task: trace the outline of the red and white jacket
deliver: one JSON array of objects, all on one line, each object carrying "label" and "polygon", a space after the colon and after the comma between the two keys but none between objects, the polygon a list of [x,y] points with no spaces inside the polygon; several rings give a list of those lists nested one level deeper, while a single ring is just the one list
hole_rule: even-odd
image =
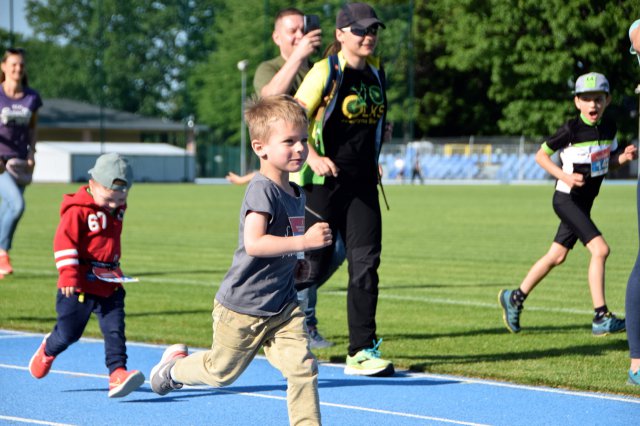
[{"label": "red and white jacket", "polygon": [[76,286],[76,292],[82,292],[108,298],[122,284],[105,282],[98,279],[93,275],[91,262],[118,263],[121,255],[121,236],[124,212],[126,205],[113,211],[97,206],[92,196],[88,191],[88,185],[84,185],[74,194],[65,194],[63,200],[60,211],[61,219],[56,232],[54,242],[54,256],[59,275],[57,288]]}]

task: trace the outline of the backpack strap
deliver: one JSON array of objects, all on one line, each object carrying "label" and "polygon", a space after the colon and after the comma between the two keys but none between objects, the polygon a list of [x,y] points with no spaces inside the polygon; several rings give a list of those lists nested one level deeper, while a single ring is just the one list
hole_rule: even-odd
[{"label": "backpack strap", "polygon": [[315,117],[316,120],[321,120],[329,102],[335,95],[338,88],[338,77],[341,71],[337,53],[332,55],[328,56],[328,72],[327,79],[324,85],[321,102],[316,110]]}]

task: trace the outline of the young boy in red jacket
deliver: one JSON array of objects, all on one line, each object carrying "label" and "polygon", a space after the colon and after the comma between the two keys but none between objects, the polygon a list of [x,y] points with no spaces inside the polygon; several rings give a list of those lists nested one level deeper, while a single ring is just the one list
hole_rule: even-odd
[{"label": "young boy in red jacket", "polygon": [[127,196],[132,183],[132,170],[126,159],[114,153],[100,156],[91,170],[89,184],[83,186],[74,194],[65,194],[61,207],[61,218],[54,240],[54,255],[59,275],[56,301],[57,321],[51,333],[47,335],[30,361],[29,368],[32,376],[39,379],[47,375],[55,358],[81,337],[92,313],[96,313],[105,341],[106,367],[110,370],[108,397],[123,397],[142,385],[145,379],[141,371],[126,371],[125,318],[124,306],[125,292],[122,284],[126,279],[119,267],[121,252],[120,238]]}]

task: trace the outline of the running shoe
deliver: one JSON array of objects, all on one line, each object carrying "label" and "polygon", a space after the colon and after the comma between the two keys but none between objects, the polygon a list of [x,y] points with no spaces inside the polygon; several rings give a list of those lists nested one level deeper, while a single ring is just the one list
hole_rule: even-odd
[{"label": "running shoe", "polygon": [[334,345],[334,343],[325,339],[318,331],[317,328],[309,328],[310,346],[311,349],[322,349],[330,347]]},{"label": "running shoe", "polygon": [[10,259],[8,254],[3,254],[5,255],[0,255],[0,274],[4,275],[8,275],[13,273],[13,269],[11,263],[10,264]]},{"label": "running shoe", "polygon": [[630,369],[628,372],[628,379],[627,383],[631,385],[633,385],[640,386],[640,371],[635,372],[635,373]]},{"label": "running shoe", "polygon": [[46,376],[49,372],[51,368],[52,364],[56,357],[47,355],[45,351],[46,341],[50,334],[47,334],[44,338],[41,344],[30,360],[29,367],[30,374],[36,379],[40,379]]},{"label": "running shoe", "polygon": [[183,384],[173,381],[170,374],[171,369],[177,360],[188,356],[188,349],[186,345],[182,344],[174,344],[165,350],[159,363],[154,366],[151,371],[150,376],[151,387],[154,392],[160,395],[165,395],[173,390],[179,389],[183,387]]},{"label": "running shoe", "polygon": [[610,312],[608,312],[601,320],[592,322],[592,334],[598,337],[620,332],[625,331],[626,327],[624,319],[620,319]]},{"label": "running shoe", "polygon": [[513,291],[504,289],[499,292],[498,299],[503,311],[503,321],[508,330],[513,333],[517,333],[521,330],[519,322],[520,317],[523,307],[521,306],[519,307],[511,302],[511,295]]},{"label": "running shoe", "polygon": [[347,356],[346,361],[346,366],[343,373],[347,375],[372,376],[389,376],[393,375],[395,371],[392,362],[381,358],[381,351],[378,349],[383,339],[379,339],[377,343],[374,341],[374,346],[371,348],[361,350],[353,356]]},{"label": "running shoe", "polygon": [[123,397],[137,389],[144,383],[145,379],[144,375],[139,370],[128,371],[123,368],[119,368],[110,373],[109,384],[109,390],[108,397],[113,398]]}]

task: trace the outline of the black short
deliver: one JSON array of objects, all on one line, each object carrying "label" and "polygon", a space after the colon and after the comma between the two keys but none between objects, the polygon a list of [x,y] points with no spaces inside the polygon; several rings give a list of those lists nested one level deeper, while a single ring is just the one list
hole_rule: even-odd
[{"label": "black short", "polygon": [[602,235],[595,224],[590,217],[590,213],[593,203],[593,199],[584,199],[557,191],[555,191],[553,199],[553,207],[555,212],[561,220],[554,241],[571,250],[578,239],[585,245],[598,236]]}]

